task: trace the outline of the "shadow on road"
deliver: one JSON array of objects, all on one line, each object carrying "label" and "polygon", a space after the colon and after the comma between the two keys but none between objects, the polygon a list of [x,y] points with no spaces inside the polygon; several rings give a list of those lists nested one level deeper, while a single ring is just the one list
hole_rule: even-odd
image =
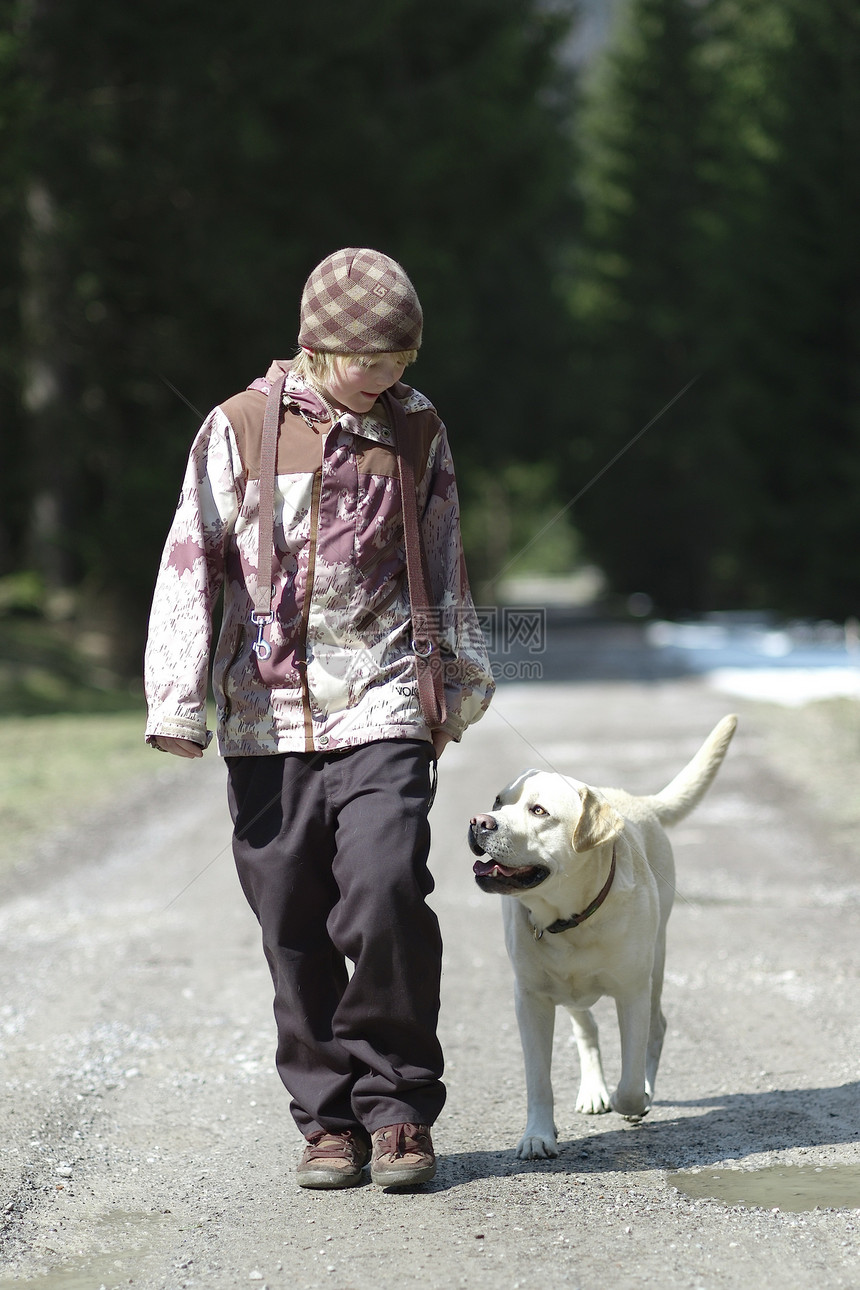
[{"label": "shadow on road", "polygon": [[860,1093],[860,1081],[838,1087],[733,1094],[687,1102],[655,1102],[655,1109],[668,1110],[674,1107],[708,1108],[698,1115],[685,1115],[672,1119],[646,1119],[637,1125],[623,1124],[610,1112],[606,1132],[593,1132],[594,1119],[582,1120],[592,1129],[576,1140],[560,1140],[558,1158],[538,1161],[519,1161],[512,1150],[460,1152],[444,1157],[432,1189],[442,1191],[477,1179],[525,1174],[599,1174],[685,1169],[767,1152],[843,1144],[860,1139],[856,1110]]}]

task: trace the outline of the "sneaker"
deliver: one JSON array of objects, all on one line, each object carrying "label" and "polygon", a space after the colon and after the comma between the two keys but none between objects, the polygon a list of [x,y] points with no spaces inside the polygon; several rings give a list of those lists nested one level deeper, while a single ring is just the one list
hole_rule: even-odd
[{"label": "sneaker", "polygon": [[381,1187],[399,1187],[416,1186],[431,1180],[435,1176],[436,1162],[429,1127],[407,1123],[401,1123],[383,1127],[372,1133],[371,1179]]},{"label": "sneaker", "polygon": [[370,1151],[365,1141],[350,1130],[339,1132],[329,1132],[321,1130],[308,1137],[307,1144],[297,1169],[297,1185],[308,1188],[327,1189],[354,1187],[362,1181],[362,1169],[369,1159]]}]

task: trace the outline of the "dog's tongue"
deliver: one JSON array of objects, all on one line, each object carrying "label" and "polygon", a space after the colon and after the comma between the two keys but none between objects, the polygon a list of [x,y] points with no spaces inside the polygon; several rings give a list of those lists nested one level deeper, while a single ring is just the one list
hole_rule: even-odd
[{"label": "dog's tongue", "polygon": [[476,876],[494,877],[499,876],[509,878],[515,875],[516,871],[515,869],[504,866],[493,860],[477,860],[473,866],[473,871]]}]

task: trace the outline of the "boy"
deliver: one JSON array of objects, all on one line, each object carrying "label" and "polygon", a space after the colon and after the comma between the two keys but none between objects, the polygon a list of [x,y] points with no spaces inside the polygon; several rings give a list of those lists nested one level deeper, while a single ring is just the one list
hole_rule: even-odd
[{"label": "boy", "polygon": [[[145,664],[149,743],[176,756],[199,757],[209,742],[205,706],[212,610],[223,585],[223,621],[213,666],[219,749],[227,763],[234,855],[243,891],[258,918],[275,989],[277,1069],[292,1098],[290,1110],[307,1143],[296,1175],[300,1186],[322,1188],[357,1186],[369,1158],[373,1182],[386,1187],[414,1186],[433,1178],[436,1163],[429,1130],[443,1106],[442,1056],[437,1037],[441,945],[437,920],[425,901],[430,891],[428,818],[438,754],[487,708],[494,687],[461,556],[457,492],[445,429],[428,399],[400,381],[421,344],[423,317],[415,289],[400,265],[375,250],[346,248],[326,258],[310,275],[301,298],[299,355],[293,363],[275,362],[264,377],[211,413],[194,442],[176,516],[164,552],[154,596]],[[400,500],[410,486],[416,503],[427,585],[443,667],[444,704],[428,718],[422,629],[414,625],[405,547],[410,531]],[[414,465],[414,485],[400,484],[406,456]],[[275,473],[272,512],[261,498]]]}]

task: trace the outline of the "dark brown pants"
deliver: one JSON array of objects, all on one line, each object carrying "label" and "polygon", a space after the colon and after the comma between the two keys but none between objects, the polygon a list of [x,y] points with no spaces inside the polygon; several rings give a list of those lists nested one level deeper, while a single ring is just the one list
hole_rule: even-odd
[{"label": "dark brown pants", "polygon": [[424,900],[434,886],[427,865],[430,838],[428,820],[433,751],[429,742],[391,739],[332,754],[290,753],[272,756],[227,758],[234,853],[242,889],[261,924],[264,950],[274,981],[278,1073],[292,1096],[291,1109],[301,1133],[362,1127],[368,1132],[393,1122],[433,1123],[446,1100],[437,1030],[442,945],[436,917]]}]

